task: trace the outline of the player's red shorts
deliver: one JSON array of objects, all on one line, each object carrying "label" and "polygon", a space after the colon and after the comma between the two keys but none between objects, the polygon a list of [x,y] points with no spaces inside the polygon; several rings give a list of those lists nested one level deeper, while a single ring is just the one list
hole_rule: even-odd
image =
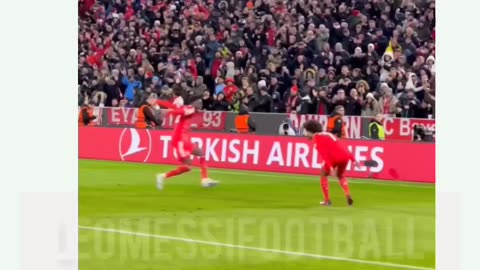
[{"label": "player's red shorts", "polygon": [[337,177],[341,178],[343,177],[348,165],[349,161],[345,161],[343,162],[337,162],[332,164],[332,167],[328,168],[323,168],[323,173],[327,175],[330,175],[332,168],[335,169],[336,169],[336,176],[339,176]]},{"label": "player's red shorts", "polygon": [[173,148],[178,160],[182,162],[190,157],[194,149],[194,147],[193,143],[189,140],[180,140],[178,141],[174,141],[172,142]]}]

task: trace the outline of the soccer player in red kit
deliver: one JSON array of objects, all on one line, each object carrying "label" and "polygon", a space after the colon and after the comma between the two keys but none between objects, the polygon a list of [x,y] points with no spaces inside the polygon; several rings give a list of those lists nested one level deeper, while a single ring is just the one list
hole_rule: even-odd
[{"label": "soccer player in red kit", "polygon": [[314,147],[322,158],[324,162],[321,174],[321,186],[325,200],[320,205],[331,206],[331,201],[329,195],[329,189],[328,176],[335,170],[341,186],[345,194],[349,206],[353,205],[353,200],[350,194],[348,183],[344,175],[348,164],[351,161],[357,163],[352,153],[345,147],[339,143],[339,139],[331,133],[323,132],[322,126],[318,121],[312,120],[306,121],[303,126],[304,130],[304,135],[313,140],[314,144]]},{"label": "soccer player in red kit", "polygon": [[201,97],[192,97],[190,105],[183,106],[179,106],[167,101],[160,100],[156,101],[159,106],[169,109],[170,113],[175,114],[177,119],[173,132],[171,144],[175,153],[176,153],[178,160],[183,164],[175,169],[166,173],[157,175],[157,187],[159,190],[163,189],[164,181],[169,178],[185,173],[190,171],[192,162],[191,155],[199,157],[201,173],[201,185],[204,187],[214,187],[219,183],[209,178],[204,153],[200,148],[192,143],[188,134],[190,126],[190,120],[198,110],[202,109],[202,102]]}]

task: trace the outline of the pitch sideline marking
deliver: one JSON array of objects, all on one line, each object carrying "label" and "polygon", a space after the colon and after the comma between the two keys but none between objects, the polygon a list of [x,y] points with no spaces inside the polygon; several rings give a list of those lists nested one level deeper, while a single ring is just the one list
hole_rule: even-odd
[{"label": "pitch sideline marking", "polygon": [[[209,171],[221,174],[241,175],[260,176],[264,176],[272,178],[287,178],[291,179],[298,178],[311,178],[316,176],[314,175],[306,175],[302,174],[298,175],[294,175],[287,173],[264,172],[258,171],[251,172],[234,170],[223,169],[209,168]],[[375,185],[394,186],[416,188],[431,189],[435,189],[436,185],[427,183],[409,183],[405,181],[400,181],[378,180],[356,180],[356,179],[350,182],[356,184],[370,184]],[[122,163],[117,161],[97,160],[81,159],[84,161],[89,161],[102,162],[114,164]],[[129,162],[129,164],[156,165],[158,164],[140,163]],[[329,181],[332,182],[338,181],[335,179],[331,179],[334,177],[329,177]],[[159,164],[165,166],[174,166],[171,164]],[[194,170],[198,170],[196,167]]]},{"label": "pitch sideline marking", "polygon": [[[310,178],[315,177],[314,175],[310,176],[311,175],[301,175],[295,176],[288,174],[282,175],[274,173],[261,173],[257,172],[253,173],[250,172],[232,171],[217,169],[209,169],[209,171],[221,174],[241,175],[262,176],[270,177],[275,178],[287,178],[291,179],[300,177],[305,178]],[[354,180],[350,183],[359,184],[369,184],[378,185],[393,186],[397,186],[417,188],[422,188],[431,189],[435,188],[435,185],[430,184],[414,183],[410,184],[400,183],[390,181],[376,180],[367,181],[363,180]],[[329,182],[336,182],[336,179],[331,179],[334,177],[329,177]]]},{"label": "pitch sideline marking", "polygon": [[347,262],[368,265],[382,266],[400,269],[425,270],[434,270],[434,268],[423,267],[417,266],[400,264],[385,262],[364,260],[358,259],[329,256],[317,254],[281,250],[247,246],[200,240],[172,236],[151,234],[106,228],[83,226],[78,226],[79,229],[102,232],[109,233],[113,233],[125,235],[131,235],[140,237],[151,238],[175,241],[197,244],[230,248],[237,249],[241,249],[262,252],[282,254],[293,256],[297,256],[313,258],[317,259]]}]

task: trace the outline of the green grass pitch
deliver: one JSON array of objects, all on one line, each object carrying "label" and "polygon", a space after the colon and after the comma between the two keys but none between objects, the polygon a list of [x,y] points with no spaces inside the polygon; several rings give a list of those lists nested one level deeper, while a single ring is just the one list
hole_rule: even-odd
[{"label": "green grass pitch", "polygon": [[211,189],[201,189],[198,170],[167,180],[164,190],[158,191],[155,187],[155,173],[168,171],[175,166],[80,160],[79,166],[79,265],[81,270],[130,270],[139,269],[194,270],[287,269],[369,270],[392,269],[435,269],[435,185],[409,183],[350,179],[350,189],[355,202],[354,207],[347,207],[342,191],[335,179],[331,178],[330,189],[333,206],[326,208],[319,205],[322,198],[318,177],[289,175],[248,171],[210,170],[210,176],[221,182],[219,186]]}]

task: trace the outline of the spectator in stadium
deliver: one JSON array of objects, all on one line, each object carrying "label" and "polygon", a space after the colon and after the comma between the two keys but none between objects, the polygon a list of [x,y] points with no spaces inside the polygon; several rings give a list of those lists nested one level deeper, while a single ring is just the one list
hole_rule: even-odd
[{"label": "spectator in stadium", "polygon": [[326,131],[331,133],[338,137],[339,138],[346,138],[347,134],[346,133],[346,124],[344,121],[343,117],[345,114],[345,110],[343,106],[341,105],[337,105],[336,107],[335,105],[334,113],[329,117],[327,125]]},{"label": "spectator in stadium", "polygon": [[360,115],[367,117],[372,117],[380,113],[382,113],[382,109],[381,109],[380,105],[372,93],[368,93],[366,96],[366,100],[363,102],[362,107],[362,114]]},{"label": "spectator in stadium", "polygon": [[130,102],[132,102],[134,98],[136,88],[138,90],[142,89],[142,84],[140,81],[136,80],[134,72],[132,69],[129,69],[128,74],[128,76],[126,70],[123,70],[122,73],[123,77],[122,78],[122,83],[125,87],[125,98]]},{"label": "spectator in stadium", "polygon": [[272,97],[268,94],[268,91],[266,87],[262,86],[259,90],[259,97],[258,95],[255,101],[254,112],[263,112],[265,113],[272,112],[273,106],[273,101]]},{"label": "spectator in stadium", "polygon": [[107,76],[105,80],[105,84],[103,88],[104,93],[106,94],[105,105],[107,107],[112,107],[114,102],[112,101],[116,100],[117,103],[122,98],[122,94],[120,88],[112,76]]},{"label": "spectator in stadium", "polygon": [[235,119],[235,128],[238,133],[254,133],[256,130],[256,125],[255,121],[251,118],[248,111],[248,107],[245,105],[241,105],[239,109],[239,112]]},{"label": "spectator in stadium", "polygon": [[285,111],[285,105],[281,97],[281,94],[277,91],[273,91],[271,95],[272,97],[273,106],[272,111],[276,113],[284,113]]},{"label": "spectator in stadium", "polygon": [[336,94],[333,96],[332,101],[332,105],[335,106],[340,106],[345,107],[346,103],[346,99],[345,90],[341,88],[339,89],[338,89]]},{"label": "spectator in stadium", "polygon": [[205,90],[209,90],[208,89],[206,85],[202,76],[198,76],[195,80],[193,84],[192,88],[189,94],[193,96],[197,96],[203,94],[204,94]]},{"label": "spectator in stadium", "polygon": [[433,81],[431,85],[430,87],[430,85],[425,88],[425,93],[424,100],[427,106],[427,113],[428,113],[427,117],[429,118],[433,118],[435,114],[435,83],[434,78],[430,79]]},{"label": "spectator in stadium", "polygon": [[205,89],[203,93],[202,104],[203,102],[203,109],[206,110],[213,110],[212,108],[213,104],[213,100],[211,96],[210,91],[207,89]]},{"label": "spectator in stadium", "polygon": [[160,91],[160,95],[159,99],[164,100],[172,100],[173,98],[173,90],[167,85],[163,85]]},{"label": "spectator in stadium", "polygon": [[229,109],[229,105],[225,97],[225,94],[222,92],[220,92],[216,97],[212,105],[212,110],[217,111],[228,111]]},{"label": "spectator in stadium", "polygon": [[234,101],[234,97],[238,90],[238,88],[235,84],[234,86],[234,80],[232,77],[228,77],[230,78],[227,78],[225,88],[224,86],[223,92],[225,93],[226,99],[229,104],[232,104]]},{"label": "spectator in stadium", "polygon": [[156,103],[157,99],[157,95],[153,93],[150,93],[142,103],[140,104],[135,124],[135,128],[139,129],[143,129],[161,126],[162,122],[162,120],[158,118],[155,114],[153,107]]},{"label": "spectator in stadium", "polygon": [[385,83],[384,82],[382,87],[381,85],[381,90],[382,94],[379,100],[381,111],[384,115],[394,116],[398,113],[402,113],[402,108],[400,107],[401,105],[398,100],[393,94],[392,89],[388,87],[389,86]]},{"label": "spectator in stadium", "polygon": [[406,94],[402,94],[402,95],[399,100],[400,106],[402,109],[402,117],[415,117],[419,115],[421,107],[420,109],[421,104],[419,100],[416,98],[415,94],[414,89],[408,89]]},{"label": "spectator in stadium", "polygon": [[353,87],[350,91],[349,95],[346,99],[345,102],[345,114],[347,115],[360,116],[362,111],[363,96],[359,95],[357,90]]},{"label": "spectator in stadium", "polygon": [[370,139],[379,140],[385,140],[385,131],[383,125],[383,119],[382,114],[377,114],[371,121],[368,128],[369,128],[368,134]]},{"label": "spectator in stadium", "polygon": [[91,105],[99,107],[104,107],[105,101],[107,97],[107,96],[104,92],[95,90],[92,94],[92,95],[90,103]]},{"label": "spectator in stadium", "polygon": [[79,126],[87,126],[91,124],[94,119],[98,118],[94,115],[93,110],[93,105],[88,103],[88,99],[85,104],[82,105],[79,112],[78,121]]},{"label": "spectator in stadium", "polygon": [[[410,0],[392,1],[386,0],[328,1],[308,0],[277,1],[267,0],[248,1],[188,0],[183,1],[165,0],[121,0],[111,1],[79,0],[79,68],[80,99],[91,96],[96,91],[105,92],[105,106],[136,105],[133,101],[136,91],[149,91],[162,95],[162,86],[184,85],[187,89],[183,97],[208,89],[212,97],[224,92],[229,110],[238,109],[238,105],[232,106],[239,99],[234,99],[236,90],[252,88],[254,96],[260,97],[258,83],[262,80],[274,102],[272,111],[296,112],[302,96],[311,99],[310,113],[331,114],[335,103],[346,105],[347,114],[358,115],[358,109],[351,111],[351,89],[355,88],[360,99],[366,101],[369,92],[379,101],[385,114],[407,117],[429,117],[435,104],[434,94],[435,54],[435,0]],[[400,97],[412,85],[422,110],[417,114],[406,113],[399,107],[384,105]],[[381,83],[386,83],[393,95],[383,93]],[[325,97],[320,98],[319,90],[325,86]],[[227,79],[231,85],[224,91]],[[343,88],[345,99],[338,93]],[[324,101],[329,99],[333,104]]]},{"label": "spectator in stadium", "polygon": [[218,77],[217,76],[216,81],[215,91],[214,94],[216,95],[220,94],[219,93],[224,91],[225,85],[223,79],[224,78]]},{"label": "spectator in stadium", "polygon": [[290,90],[290,94],[287,101],[286,106],[287,110],[286,108],[287,113],[295,113],[297,112],[297,108],[300,104],[300,98],[298,95],[298,87],[297,85],[293,85]]}]

